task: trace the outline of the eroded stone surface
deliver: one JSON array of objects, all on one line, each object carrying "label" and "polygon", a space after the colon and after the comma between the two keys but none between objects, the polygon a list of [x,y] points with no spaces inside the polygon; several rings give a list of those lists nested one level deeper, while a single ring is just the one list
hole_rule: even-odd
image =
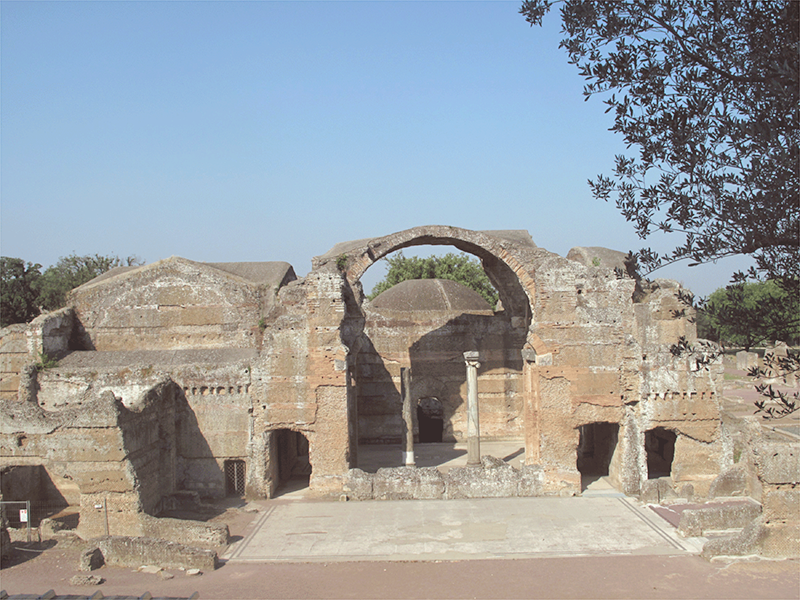
[{"label": "eroded stone surface", "polygon": [[[0,467],[14,468],[3,481],[36,480],[36,492],[80,507],[79,535],[89,539],[109,535],[178,537],[182,531],[197,543],[223,543],[224,532],[147,518],[168,509],[179,491],[217,498],[230,494],[269,499],[291,477],[309,477],[311,494],[333,497],[470,497],[581,493],[582,469],[605,470],[612,483],[627,494],[640,494],[657,465],[667,464],[666,494],[691,488],[701,498],[729,462],[720,427],[721,364],[703,365],[701,353],[674,355],[669,348],[681,338],[696,341],[691,312],[679,299],[681,287],[672,281],[637,282],[612,268],[620,254],[588,248],[580,260],[569,260],[535,246],[527,233],[471,231],[453,227],[427,226],[341,245],[313,260],[313,271],[300,280],[286,263],[199,263],[175,257],[142,267],[111,272],[72,291],[68,308],[1,331]],[[380,307],[365,300],[359,278],[378,260],[396,250],[420,244],[450,245],[477,256],[500,295],[499,307],[464,308],[440,293],[436,306]],[[525,455],[522,470],[495,463],[442,473],[433,468],[369,475],[357,472],[359,444],[405,440],[400,398],[400,369],[410,369],[415,442],[432,435],[460,443],[467,436],[465,352],[478,352],[477,391],[482,438],[518,441]],[[61,360],[56,367],[38,370],[29,365],[43,349]],[[764,476],[785,479],[796,475],[771,467],[764,457]],[[668,432],[667,442],[646,444],[655,430]]]}]

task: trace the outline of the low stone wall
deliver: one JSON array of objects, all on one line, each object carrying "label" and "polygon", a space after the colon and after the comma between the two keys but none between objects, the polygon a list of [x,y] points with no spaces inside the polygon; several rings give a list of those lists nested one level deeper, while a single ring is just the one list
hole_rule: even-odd
[{"label": "low stone wall", "polygon": [[733,441],[732,448],[738,463],[718,476],[718,491],[728,493],[745,483],[745,493],[761,502],[762,512],[739,533],[730,537],[709,540],[703,547],[703,556],[710,557],[724,555],[738,556],[745,555],[758,555],[770,558],[800,558],[800,445],[762,427],[760,420],[753,417],[737,422],[728,417],[726,423]]},{"label": "low stone wall", "polygon": [[0,330],[0,399],[17,400],[20,380],[20,373],[24,365],[32,361],[28,348],[27,324],[13,324]]},{"label": "low stone wall", "polygon": [[160,538],[164,540],[174,541],[188,544],[215,547],[228,544],[229,533],[228,526],[223,523],[207,523],[198,521],[170,518],[160,518],[142,514],[142,524],[144,535],[151,538]]},{"label": "low stone wall", "polygon": [[713,503],[697,508],[684,510],[681,514],[678,530],[681,535],[688,537],[702,536],[708,531],[741,528],[745,527],[758,517],[761,512],[761,506],[752,500],[745,499],[737,501]]},{"label": "low stone wall", "polygon": [[757,444],[754,451],[762,487],[763,525],[765,532],[761,545],[761,554],[767,557],[778,558],[800,557],[800,443],[765,442]]},{"label": "low stone wall", "polygon": [[407,467],[382,468],[373,474],[352,468],[345,477],[343,490],[348,499],[361,500],[460,499],[502,497],[530,497],[544,495],[544,473],[540,466],[523,466],[520,470],[492,457],[484,456],[480,467],[455,467],[443,474],[435,467],[414,468]]},{"label": "low stone wall", "polygon": [[216,568],[217,560],[217,554],[214,550],[198,548],[164,540],[144,537],[133,537],[113,536],[100,539],[96,542],[105,564],[110,566],[137,567],[145,565],[154,565],[164,568],[195,568],[208,571]]}]

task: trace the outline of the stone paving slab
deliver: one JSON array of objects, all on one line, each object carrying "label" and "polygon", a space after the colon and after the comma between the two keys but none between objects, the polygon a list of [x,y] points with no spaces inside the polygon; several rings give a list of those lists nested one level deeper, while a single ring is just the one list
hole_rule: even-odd
[{"label": "stone paving slab", "polygon": [[291,501],[267,504],[243,539],[231,547],[222,558],[233,562],[288,562],[402,560],[420,561],[601,555],[669,555],[698,554],[705,538],[680,538],[672,527],[651,511],[631,499],[610,497],[576,498],[539,497],[459,500],[338,502]]}]

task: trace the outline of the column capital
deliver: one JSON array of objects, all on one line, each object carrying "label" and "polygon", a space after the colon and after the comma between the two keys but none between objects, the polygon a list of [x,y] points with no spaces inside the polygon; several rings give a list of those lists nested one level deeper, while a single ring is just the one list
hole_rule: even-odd
[{"label": "column capital", "polygon": [[463,353],[464,360],[467,366],[473,366],[477,368],[480,367],[480,353],[477,351],[468,351]]}]

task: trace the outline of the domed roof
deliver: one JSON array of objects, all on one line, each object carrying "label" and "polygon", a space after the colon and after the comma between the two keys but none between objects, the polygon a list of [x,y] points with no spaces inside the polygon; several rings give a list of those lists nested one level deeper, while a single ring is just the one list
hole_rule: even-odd
[{"label": "domed roof", "polygon": [[407,280],[395,285],[382,293],[372,300],[371,307],[380,310],[407,311],[442,311],[446,312],[483,311],[493,312],[492,308],[482,296],[473,290],[455,281],[439,279],[420,279],[418,280]]}]

